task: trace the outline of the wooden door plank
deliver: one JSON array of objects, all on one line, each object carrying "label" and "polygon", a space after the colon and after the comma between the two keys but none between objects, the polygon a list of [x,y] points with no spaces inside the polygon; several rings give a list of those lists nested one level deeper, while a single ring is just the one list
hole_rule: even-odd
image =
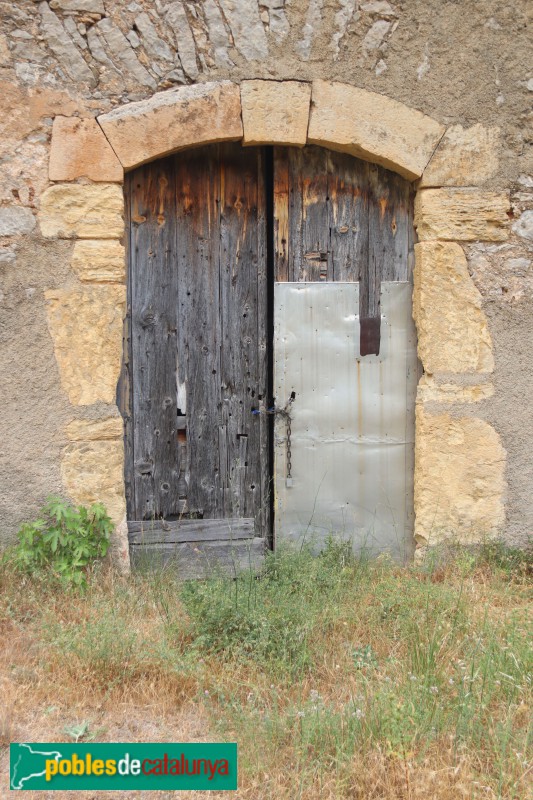
[{"label": "wooden door plank", "polygon": [[408,281],[408,256],[410,229],[410,202],[411,198],[410,185],[398,175],[375,165],[369,165],[369,189],[371,199],[369,221],[370,259],[378,265],[375,269],[383,281]]},{"label": "wooden door plank", "polygon": [[224,485],[224,516],[258,514],[262,504],[261,463],[268,460],[268,451],[261,452],[260,430],[261,422],[252,412],[257,403],[257,395],[264,394],[266,378],[265,365],[260,357],[260,327],[265,327],[266,308],[258,305],[260,283],[266,281],[264,194],[260,169],[259,150],[237,150],[233,144],[220,147],[221,194],[220,255],[221,327],[221,438],[225,439],[224,445],[226,481]]},{"label": "wooden door plank", "polygon": [[157,520],[146,522],[132,521],[128,523],[128,535],[130,544],[156,543],[158,542],[175,543],[199,541],[230,540],[234,539],[253,538],[255,534],[255,522],[253,518],[241,519],[231,519],[201,520],[187,519],[161,522]]},{"label": "wooden door plank", "polygon": [[289,262],[292,266],[292,279],[296,281],[320,281],[333,279],[330,252],[328,187],[327,182],[327,151],[318,147],[309,147],[304,150],[295,148],[290,149],[289,164],[290,198],[289,209],[289,226],[291,230],[290,257]]},{"label": "wooden door plank", "polygon": [[171,160],[166,159],[144,167],[136,173],[132,188],[131,220],[132,236],[132,273],[131,280],[134,436],[133,434],[135,516],[140,519],[176,514],[176,495],[174,491],[179,472],[179,457],[176,438],[176,391],[175,362],[177,327],[175,298],[177,293],[177,272],[174,265],[175,220],[174,179]]},{"label": "wooden door plank", "polygon": [[218,426],[220,407],[218,384],[220,372],[220,296],[218,268],[220,181],[218,165],[218,146],[197,149],[175,157],[177,209],[178,268],[179,278],[178,298],[179,332],[177,354],[178,387],[186,401],[187,482],[189,511],[213,517],[224,516],[220,487]]},{"label": "wooden door plank", "polygon": [[187,400],[188,497],[191,511],[207,517],[259,516],[262,505],[264,474],[268,476],[268,445],[261,442],[262,421],[251,413],[266,390],[266,305],[259,307],[259,291],[266,302],[266,265],[264,191],[258,150],[241,148],[232,144],[199,149],[187,157],[176,156],[179,247],[179,295],[178,384]]},{"label": "wooden door plank", "polygon": [[360,317],[360,356],[373,355],[378,355],[380,351],[381,327],[381,285],[384,256],[379,231],[381,223],[383,203],[378,202],[379,197],[374,191],[374,187],[379,185],[378,169],[376,165],[370,164],[368,168],[368,191],[369,195],[368,208],[368,256],[366,268],[362,270],[360,277],[359,311]]},{"label": "wooden door plank", "polygon": [[328,152],[328,191],[330,211],[329,225],[330,231],[330,245],[333,273],[332,280],[354,282],[359,281],[368,263],[368,164],[343,153]]},{"label": "wooden door plank", "polygon": [[292,280],[289,276],[289,249],[290,245],[289,224],[289,147],[274,147],[273,168],[273,196],[274,242],[273,246],[274,258],[274,275],[277,282]]},{"label": "wooden door plank", "polygon": [[242,394],[245,377],[250,375],[253,365],[255,344],[250,341],[250,324],[256,311],[255,297],[251,297],[247,262],[253,256],[248,237],[253,235],[248,226],[252,227],[250,201],[255,205],[256,198],[248,196],[245,174],[250,168],[251,157],[255,161],[253,151],[242,151],[240,170],[232,146],[221,146],[219,166],[221,182],[219,262],[221,303],[221,358],[220,377],[221,399],[221,449],[224,453],[225,469],[223,515],[228,516],[235,514],[245,515],[245,477],[248,470],[246,454],[242,449],[248,438],[247,421],[244,417],[244,398]]},{"label": "wooden door plank", "polygon": [[265,551],[265,539],[257,537],[252,539],[229,541],[214,541],[206,542],[134,545],[130,549],[132,566],[137,569],[154,569],[171,568],[181,580],[204,579],[219,575],[235,575],[243,572],[258,573],[264,561]]},{"label": "wooden door plank", "polygon": [[360,347],[361,355],[379,354],[381,317],[380,303],[381,281],[406,281],[408,275],[409,221],[409,205],[410,197],[409,184],[399,176],[376,165],[370,165],[368,173],[369,191],[369,245],[368,268],[362,277],[360,299],[360,320],[361,324]]},{"label": "wooden door plank", "polygon": [[[270,305],[273,301],[273,287],[271,283],[273,277],[268,264],[269,252],[267,220],[267,198],[266,173],[268,161],[265,149],[258,150],[257,173],[257,252],[256,285],[257,299],[257,378],[255,390],[251,383],[249,387],[247,413],[251,419],[251,429],[250,446],[252,454],[258,451],[259,478],[260,494],[255,512],[256,532],[261,531],[270,541],[272,528],[270,493],[271,489],[270,439],[272,431],[271,418],[264,414],[253,413],[268,407],[269,395],[269,370],[271,366],[272,344],[271,337],[273,333],[270,329]],[[268,209],[269,214],[273,209]]]}]

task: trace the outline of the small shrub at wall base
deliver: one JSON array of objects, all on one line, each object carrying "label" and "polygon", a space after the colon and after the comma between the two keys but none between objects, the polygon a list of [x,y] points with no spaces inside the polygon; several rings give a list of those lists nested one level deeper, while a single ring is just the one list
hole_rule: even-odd
[{"label": "small shrub at wall base", "polygon": [[46,572],[55,576],[64,584],[82,587],[86,585],[87,570],[99,559],[106,555],[109,545],[113,524],[102,504],[94,504],[87,508],[83,506],[76,508],[57,497],[50,497],[39,513],[39,517],[32,522],[24,523],[18,533],[18,543],[7,556],[17,568],[26,573],[33,574]]}]

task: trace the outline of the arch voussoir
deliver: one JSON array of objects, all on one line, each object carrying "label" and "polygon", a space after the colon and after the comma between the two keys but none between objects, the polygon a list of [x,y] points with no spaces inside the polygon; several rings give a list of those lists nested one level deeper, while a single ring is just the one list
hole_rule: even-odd
[{"label": "arch voussoir", "polygon": [[126,170],[189,147],[226,141],[239,141],[243,136],[239,85],[230,81],[221,81],[181,87],[156,94],[150,99],[128,104],[98,117],[98,122],[121,163]]},{"label": "arch voussoir", "polygon": [[445,132],[445,127],[430,117],[397,101],[383,95],[341,83],[318,80],[313,83],[311,110],[308,135],[308,142],[344,152],[385,167],[410,180],[420,178],[438,144]]}]

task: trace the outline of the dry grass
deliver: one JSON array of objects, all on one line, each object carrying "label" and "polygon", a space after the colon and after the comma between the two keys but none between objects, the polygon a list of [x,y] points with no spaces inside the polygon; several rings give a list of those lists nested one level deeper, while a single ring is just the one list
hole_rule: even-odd
[{"label": "dry grass", "polygon": [[[217,580],[182,588],[168,575],[137,576],[127,581],[109,573],[94,575],[85,594],[62,591],[47,578],[25,578],[5,568],[0,574],[0,741],[69,741],[66,727],[88,722],[87,735],[98,741],[239,741],[240,798],[303,800],[358,798],[369,800],[493,798],[524,800],[531,794],[530,730],[531,694],[531,593],[526,561],[502,550],[474,556],[459,551],[445,566],[400,569],[390,564],[351,561],[340,546],[321,559],[312,559],[306,555],[280,554],[259,581],[245,575],[237,582]],[[0,796],[17,796],[7,790],[8,752],[2,749]],[[162,792],[142,793],[142,798],[171,796]],[[26,798],[47,795],[25,792]],[[137,794],[121,792],[125,800]]]}]

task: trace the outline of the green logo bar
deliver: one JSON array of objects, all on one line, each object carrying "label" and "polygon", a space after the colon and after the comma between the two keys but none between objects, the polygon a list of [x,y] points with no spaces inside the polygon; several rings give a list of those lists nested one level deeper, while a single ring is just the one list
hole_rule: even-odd
[{"label": "green logo bar", "polygon": [[15,743],[10,745],[10,789],[15,790],[132,790],[237,790],[237,743],[104,743],[82,744],[58,743]]}]

